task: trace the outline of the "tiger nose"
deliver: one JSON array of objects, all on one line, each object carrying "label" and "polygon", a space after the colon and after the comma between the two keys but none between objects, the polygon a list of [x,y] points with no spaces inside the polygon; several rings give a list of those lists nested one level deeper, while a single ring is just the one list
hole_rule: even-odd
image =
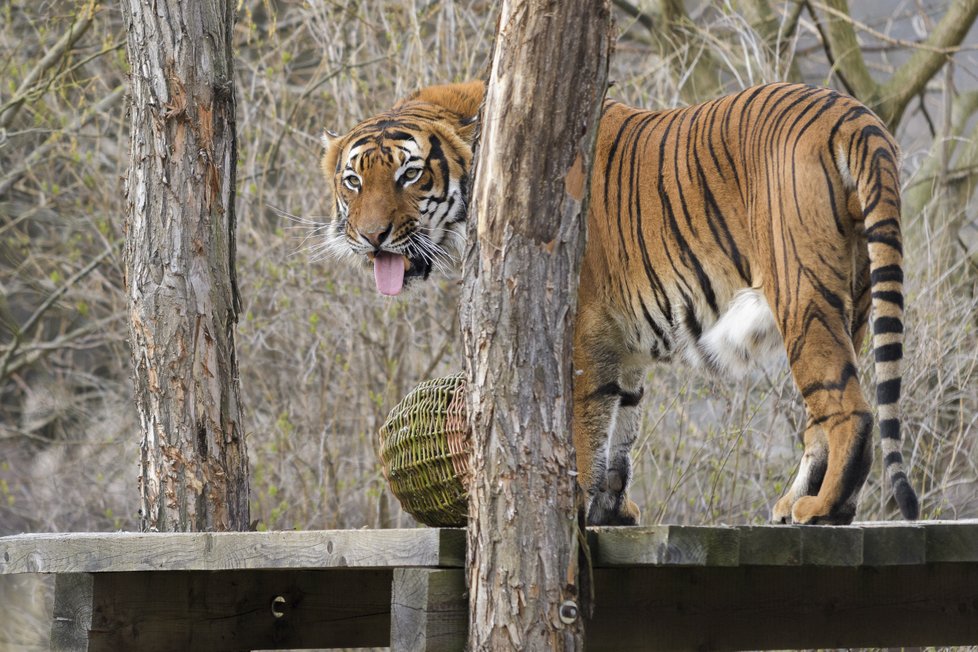
[{"label": "tiger nose", "polygon": [[383,230],[379,230],[379,226],[376,230],[369,230],[361,231],[361,233],[368,241],[371,244],[378,250],[380,247],[390,234],[392,230],[392,224],[388,224]]}]

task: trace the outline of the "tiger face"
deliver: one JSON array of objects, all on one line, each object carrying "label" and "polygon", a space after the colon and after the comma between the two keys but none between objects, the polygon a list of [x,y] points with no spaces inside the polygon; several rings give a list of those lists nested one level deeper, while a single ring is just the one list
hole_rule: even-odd
[{"label": "tiger face", "polygon": [[[472,140],[476,132],[474,117],[479,105],[453,104],[451,92],[443,104],[433,103],[430,98],[408,98],[389,112],[362,122],[342,138],[324,134],[325,155],[322,160],[323,171],[332,186],[335,215],[326,235],[333,253],[359,260],[365,267],[372,267],[377,290],[385,296],[395,296],[416,279],[426,280],[433,270],[451,273],[459,268],[458,260],[464,241],[464,225],[468,202],[468,171],[472,156]],[[424,90],[430,95],[439,91],[437,87]]]}]

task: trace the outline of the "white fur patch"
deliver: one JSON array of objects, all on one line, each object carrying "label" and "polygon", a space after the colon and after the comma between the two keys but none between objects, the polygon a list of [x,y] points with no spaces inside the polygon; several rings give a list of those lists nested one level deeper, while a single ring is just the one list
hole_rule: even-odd
[{"label": "white fur patch", "polygon": [[750,288],[739,291],[729,303],[726,310],[717,321],[699,340],[700,349],[718,371],[739,377],[743,375],[755,364],[761,364],[784,350],[782,339],[775,322],[773,314],[761,290]]},{"label": "white fur patch", "polygon": [[836,164],[845,187],[851,190],[855,188],[856,184],[849,167],[846,152],[842,145],[840,145],[836,153]]}]

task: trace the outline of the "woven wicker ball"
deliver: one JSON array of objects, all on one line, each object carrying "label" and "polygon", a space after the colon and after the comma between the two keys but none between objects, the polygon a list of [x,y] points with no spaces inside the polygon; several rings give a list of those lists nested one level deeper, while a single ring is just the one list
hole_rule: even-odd
[{"label": "woven wicker ball", "polygon": [[467,423],[465,399],[465,382],[462,374],[425,381],[409,393],[391,412],[380,430],[380,453],[383,471],[392,491],[404,509],[422,523],[430,526],[449,527],[464,527],[467,521],[470,436]]}]

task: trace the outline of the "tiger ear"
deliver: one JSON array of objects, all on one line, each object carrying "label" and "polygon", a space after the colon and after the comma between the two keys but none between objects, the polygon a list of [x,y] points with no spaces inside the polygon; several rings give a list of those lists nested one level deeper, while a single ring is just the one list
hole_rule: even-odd
[{"label": "tiger ear", "polygon": [[320,140],[322,144],[324,149],[328,150],[332,144],[339,137],[338,134],[332,131],[324,129],[320,136]]},{"label": "tiger ear", "polygon": [[477,113],[469,117],[460,120],[458,132],[461,138],[470,145],[474,143],[478,135],[480,128],[480,114]]}]

